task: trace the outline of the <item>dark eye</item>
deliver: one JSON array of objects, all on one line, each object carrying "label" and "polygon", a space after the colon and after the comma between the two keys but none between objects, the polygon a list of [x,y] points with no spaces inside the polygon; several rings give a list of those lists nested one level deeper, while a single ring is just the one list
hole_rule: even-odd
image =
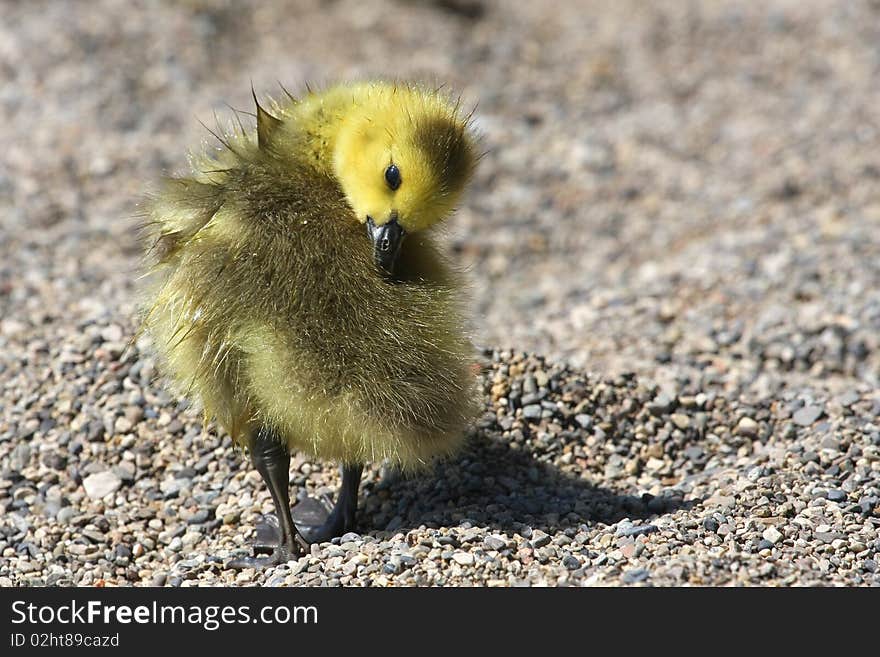
[{"label": "dark eye", "polygon": [[384,175],[386,182],[391,190],[397,190],[401,184],[401,177],[399,169],[395,164],[391,164],[386,169]]}]

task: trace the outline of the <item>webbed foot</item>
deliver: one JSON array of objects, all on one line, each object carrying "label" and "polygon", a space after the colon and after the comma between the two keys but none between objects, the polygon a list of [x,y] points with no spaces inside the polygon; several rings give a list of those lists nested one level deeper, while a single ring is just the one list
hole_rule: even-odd
[{"label": "webbed foot", "polygon": [[[346,514],[331,506],[325,498],[307,497],[298,501],[291,510],[293,520],[299,533],[309,544],[326,542],[355,528],[354,519],[347,521]],[[266,514],[256,526],[253,546],[254,554],[272,554],[279,545],[281,538],[280,527],[276,516]]]},{"label": "webbed foot", "polygon": [[271,554],[279,545],[281,541],[281,532],[277,516],[274,515],[264,514],[255,528],[255,534],[252,546],[255,554]]},{"label": "webbed foot", "polygon": [[[335,505],[331,506],[327,498],[306,497],[297,502],[290,513],[294,524],[297,544],[301,541],[307,552],[309,544],[321,543],[354,530],[356,525],[357,498],[362,470],[362,465],[342,467],[342,483]],[[256,526],[252,549],[256,555],[265,554],[270,556],[262,559],[251,558],[238,559],[234,562],[244,564],[239,566],[230,563],[230,567],[265,567],[285,562],[276,560],[283,557],[280,553],[283,531],[279,520],[280,514],[271,515],[265,514]]]},{"label": "webbed foot", "polygon": [[338,502],[332,509],[319,499],[309,497],[299,502],[292,510],[293,518],[299,532],[310,544],[326,542],[355,528],[355,508],[351,508],[350,503],[341,504]]},{"label": "webbed foot", "polygon": [[[307,497],[297,502],[291,513],[298,534],[309,544],[325,542],[356,529],[357,498],[362,470],[362,465],[342,467],[342,483],[335,505],[331,506],[328,498]],[[256,554],[273,554],[281,540],[282,533],[277,516],[265,515],[256,527],[253,549]]]}]

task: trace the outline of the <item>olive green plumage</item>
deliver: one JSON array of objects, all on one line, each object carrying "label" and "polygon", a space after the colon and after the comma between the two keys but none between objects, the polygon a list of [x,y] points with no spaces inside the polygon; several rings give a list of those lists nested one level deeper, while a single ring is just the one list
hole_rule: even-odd
[{"label": "olive green plumage", "polygon": [[[324,458],[353,463],[387,458],[409,468],[456,449],[475,410],[472,354],[463,313],[463,283],[435,246],[428,228],[446,215],[469,177],[475,160],[465,121],[444,97],[416,86],[369,83],[339,87],[273,107],[272,115],[258,106],[258,136],[243,131],[222,135],[224,150],[195,160],[191,176],[167,179],[147,204],[147,227],[155,263],[143,320],[170,375],[184,393],[197,397],[235,439],[245,444],[259,425],[269,427],[296,449]],[[398,209],[392,193],[389,203],[407,231],[393,277],[377,268],[364,220],[353,206],[361,199],[386,198],[380,156],[346,174],[347,154],[337,152],[343,140],[372,139],[358,123],[365,114],[368,127],[392,120],[395,129],[386,131],[392,160],[411,163],[401,186],[421,184],[417,194]],[[418,205],[434,203],[422,213]]]}]

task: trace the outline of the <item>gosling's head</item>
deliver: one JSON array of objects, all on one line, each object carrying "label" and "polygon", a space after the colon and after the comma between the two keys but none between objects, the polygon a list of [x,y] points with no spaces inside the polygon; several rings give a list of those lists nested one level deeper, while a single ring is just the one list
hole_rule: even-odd
[{"label": "gosling's head", "polygon": [[410,88],[395,88],[361,104],[346,117],[337,137],[333,166],[336,177],[358,220],[364,223],[373,245],[376,263],[388,273],[392,273],[406,235],[427,229],[446,218],[456,205],[472,173],[477,159],[467,120],[459,115],[457,106],[452,106],[437,94]]}]

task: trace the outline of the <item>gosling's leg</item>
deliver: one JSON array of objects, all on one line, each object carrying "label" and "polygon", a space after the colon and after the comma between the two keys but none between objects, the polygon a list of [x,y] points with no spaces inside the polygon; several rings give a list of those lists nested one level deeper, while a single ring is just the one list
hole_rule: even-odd
[{"label": "gosling's leg", "polygon": [[308,544],[299,533],[291,517],[289,505],[289,465],[290,459],[288,447],[283,443],[269,430],[262,427],[251,441],[250,450],[252,462],[270,491],[274,503],[277,520],[277,532],[275,544],[271,553],[267,558],[238,558],[229,563],[230,568],[266,567],[284,563],[303,554],[308,548]]},{"label": "gosling's leg", "polygon": [[328,541],[355,529],[359,487],[363,468],[361,464],[347,465],[342,466],[342,481],[335,505],[330,511],[319,501],[312,498],[304,500],[295,506],[293,512],[299,532],[310,543],[319,543]]}]

